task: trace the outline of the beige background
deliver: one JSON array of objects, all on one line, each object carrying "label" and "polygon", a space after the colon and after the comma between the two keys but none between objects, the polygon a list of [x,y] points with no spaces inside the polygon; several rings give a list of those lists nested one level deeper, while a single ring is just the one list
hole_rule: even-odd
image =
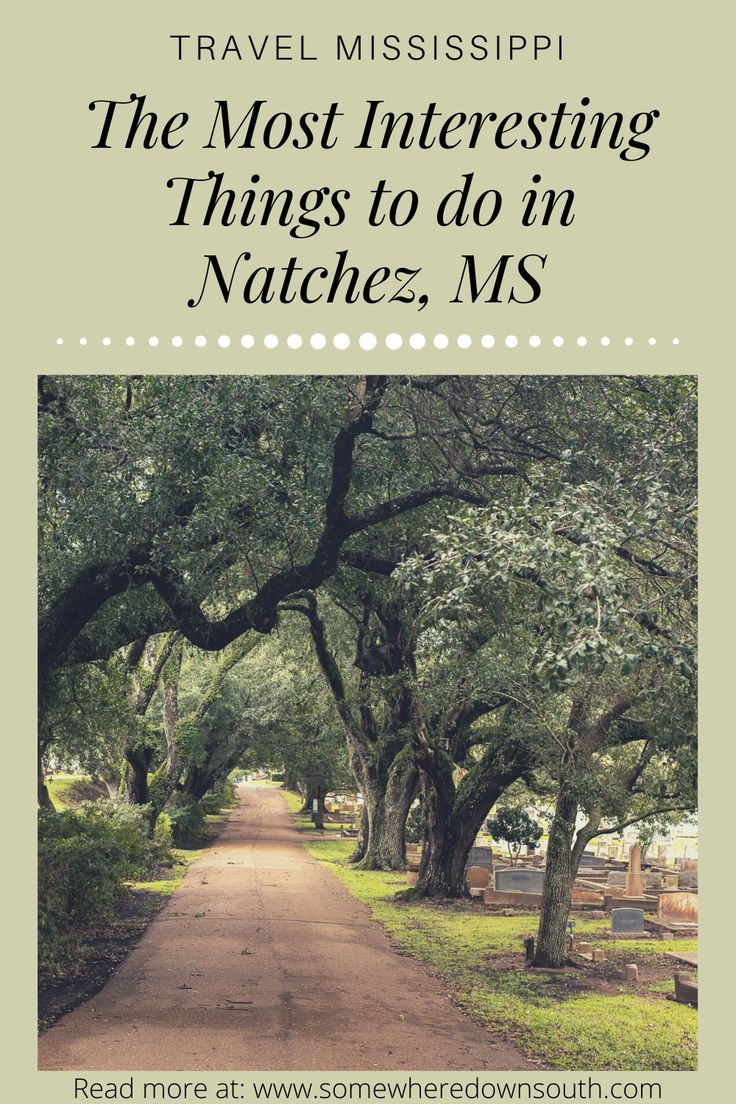
[{"label": "beige background", "polygon": [[[5,213],[12,240],[5,268],[6,365],[3,385],[7,650],[6,739],[23,747],[23,772],[5,785],[13,819],[5,854],[14,859],[11,841],[33,839],[34,397],[36,372],[173,371],[299,371],[696,372],[701,376],[703,518],[703,861],[705,885],[701,1072],[663,1075],[668,1101],[691,1100],[694,1089],[724,1088],[733,1016],[723,978],[732,944],[721,849],[730,834],[723,756],[729,751],[731,647],[726,603],[730,597],[732,383],[730,122],[726,86],[733,21],[721,2],[556,2],[431,4],[373,1],[363,9],[342,3],[198,4],[187,0],[111,5],[75,0],[65,5],[30,3],[17,12],[6,40]],[[346,112],[369,97],[418,111],[434,98],[448,110],[542,110],[589,95],[592,109],[661,110],[646,160],[626,165],[611,152],[355,154],[347,141],[329,154],[198,151],[215,98],[245,105],[260,97],[281,108],[322,110],[337,98]],[[389,236],[365,229],[357,203],[347,226],[297,244],[284,232],[168,228],[174,203],[164,181],[171,177],[226,168],[232,181],[260,172],[264,186],[343,186],[363,195],[381,175],[431,196],[455,186],[459,173],[469,171],[504,191],[509,211],[535,171],[551,186],[576,188],[578,218],[569,230],[524,231],[513,218],[471,233],[433,230],[428,216]],[[299,255],[316,261],[346,246],[365,267],[384,262],[422,264],[431,273],[432,303],[421,315],[409,307],[244,307],[242,303],[186,309],[185,298],[199,290],[206,251],[228,256],[248,247],[261,260]],[[566,62],[329,64],[334,33],[563,33]],[[22,847],[6,910],[6,1006],[12,1014],[10,1069],[15,1090],[27,1100],[71,1100],[68,1075],[34,1073],[33,888],[28,841]],[[443,303],[441,287],[466,250],[496,258],[501,252],[549,252],[542,299],[535,305],[458,307]],[[91,98],[122,98],[146,91],[151,107],[192,112],[188,142],[177,152],[90,150],[100,122],[86,107]],[[322,54],[322,63],[176,62],[169,33],[305,33]],[[450,349],[364,353],[354,346],[358,333],[448,333]],[[342,332],[354,338],[350,351],[283,348],[287,333]],[[260,342],[267,332],[280,336],[282,348],[266,352]],[[460,352],[453,343],[460,332],[474,337],[472,349]],[[257,347],[245,352],[238,343],[243,332],[256,335]],[[496,348],[480,349],[478,337],[494,333]],[[219,333],[234,338],[230,350],[216,348]],[[520,336],[516,350],[501,344],[508,333]],[[208,336],[206,349],[192,346],[196,334]],[[526,345],[531,334],[543,337],[539,350]],[[185,346],[172,351],[171,335],[182,335]],[[564,349],[550,346],[555,334],[566,337]]]}]

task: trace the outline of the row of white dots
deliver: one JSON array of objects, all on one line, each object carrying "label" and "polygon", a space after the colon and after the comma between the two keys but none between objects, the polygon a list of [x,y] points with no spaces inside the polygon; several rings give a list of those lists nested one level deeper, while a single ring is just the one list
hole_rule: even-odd
[{"label": "row of white dots", "polygon": [[[453,342],[448,335],[440,333],[430,337],[420,333],[411,334],[406,339],[398,333],[390,333],[382,339],[372,333],[368,332],[359,335],[354,342],[361,350],[372,351],[382,342],[388,350],[398,350],[406,343],[412,350],[420,350],[429,345],[439,350],[447,349]],[[335,334],[331,339],[320,332],[306,336],[291,334],[283,340],[288,349],[297,350],[306,344],[317,351],[323,349],[330,343],[336,350],[347,350],[354,340],[346,333]],[[547,342],[558,349],[568,343],[581,348],[597,343],[604,347],[619,344],[629,347],[635,344],[634,338],[626,337],[619,343],[607,336],[592,340],[582,335],[568,341],[562,336],[557,335]],[[524,343],[524,339],[512,334],[497,339],[494,335],[484,334],[477,341],[482,348],[489,349],[501,343],[508,348],[514,348]],[[279,347],[281,340],[276,334],[266,334],[260,342],[264,348],[271,350]],[[458,349],[469,349],[475,341],[469,334],[461,334],[453,341]],[[240,336],[239,343],[245,349],[253,348],[259,343],[253,335]],[[236,340],[227,335],[220,335],[216,340],[217,347],[228,349]],[[531,348],[538,348],[545,343],[539,335],[532,335],[526,341]],[[202,348],[208,345],[207,336],[199,335],[192,340],[195,347]],[[185,345],[185,340],[180,336],[173,336],[170,340],[171,347],[180,348]],[[157,347],[163,342],[156,336],[151,336],[146,340],[149,347]],[[136,346],[136,338],[129,336],[124,339],[123,344],[128,347]],[[101,343],[105,348],[113,344],[111,337],[103,337]],[[657,345],[658,339],[650,336],[645,343],[651,346]],[[79,344],[84,347],[90,344],[86,337],[80,337]],[[55,343],[60,346],[64,344],[64,338],[58,337]],[[670,339],[672,345],[679,345],[679,337]]]}]

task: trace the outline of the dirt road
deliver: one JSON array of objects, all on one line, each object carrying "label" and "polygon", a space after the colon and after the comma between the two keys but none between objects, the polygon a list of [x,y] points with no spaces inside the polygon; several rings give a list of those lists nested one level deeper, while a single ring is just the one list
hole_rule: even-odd
[{"label": "dirt road", "polygon": [[367,908],[351,897],[338,879],[306,853],[280,792],[266,786],[240,788],[240,803],[215,844],[192,866],[179,889],[102,991],[62,1019],[39,1039],[39,1068],[71,1070],[518,1070],[534,1068],[512,1047],[475,1024],[452,1005],[442,985],[411,958],[397,954]]}]

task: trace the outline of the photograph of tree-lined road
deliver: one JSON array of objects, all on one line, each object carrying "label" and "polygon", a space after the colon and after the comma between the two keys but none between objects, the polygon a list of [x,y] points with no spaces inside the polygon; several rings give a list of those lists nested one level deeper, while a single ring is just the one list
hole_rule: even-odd
[{"label": "photograph of tree-lined road", "polygon": [[697,964],[697,861],[677,840],[696,815],[697,413],[692,377],[394,376],[251,376],[39,377],[39,903],[42,1069],[689,1069],[696,1063],[697,982],[677,966]]}]

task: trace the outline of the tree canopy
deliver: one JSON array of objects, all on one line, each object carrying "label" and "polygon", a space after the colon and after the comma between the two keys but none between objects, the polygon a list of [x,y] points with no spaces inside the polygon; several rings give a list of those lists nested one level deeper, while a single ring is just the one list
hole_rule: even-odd
[{"label": "tree canopy", "polygon": [[282,768],[306,798],[352,784],[363,793],[365,813],[353,860],[367,866],[403,867],[406,816],[415,800],[421,804],[425,835],[417,894],[462,894],[468,850],[494,805],[520,788],[553,807],[548,858],[550,896],[543,909],[542,957],[559,961],[571,886],[581,851],[596,834],[687,814],[696,807],[696,400],[694,380],[678,377],[376,376],[352,377],[239,376],[41,377],[39,384],[39,582],[40,764],[65,756],[158,814],[179,794],[197,802],[238,763]]}]

